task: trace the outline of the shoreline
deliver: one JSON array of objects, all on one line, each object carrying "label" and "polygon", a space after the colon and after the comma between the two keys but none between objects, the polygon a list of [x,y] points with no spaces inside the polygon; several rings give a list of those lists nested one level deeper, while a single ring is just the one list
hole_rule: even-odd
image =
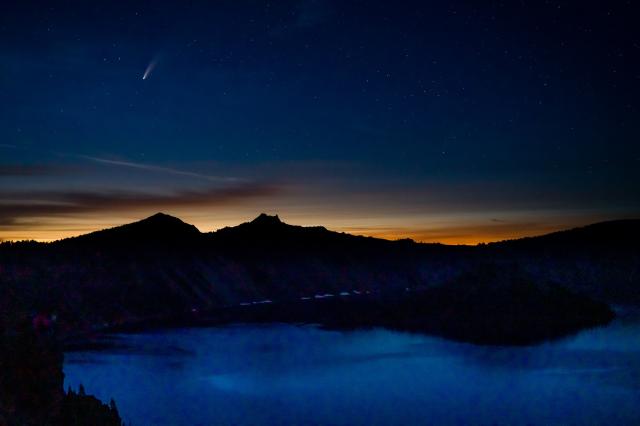
[{"label": "shoreline", "polygon": [[[239,305],[199,312],[184,312],[171,316],[156,316],[104,327],[62,338],[61,343],[65,352],[106,348],[111,346],[103,337],[121,333],[131,333],[178,328],[192,328],[220,326],[234,324],[255,324],[278,323],[306,325],[315,325],[328,330],[344,331],[377,328],[428,335],[458,342],[492,346],[528,346],[563,338],[586,329],[607,325],[617,318],[622,320],[629,316],[616,309],[602,309],[591,318],[583,317],[564,323],[542,322],[531,325],[524,325],[522,329],[505,330],[502,334],[488,331],[489,325],[500,326],[498,317],[476,328],[462,322],[446,323],[438,310],[426,311],[414,316],[393,312],[401,307],[415,308],[412,304],[402,305],[407,300],[382,302],[377,298],[362,296],[349,298],[315,299],[293,302],[273,302],[255,305]],[[628,310],[639,316],[640,308]]]}]

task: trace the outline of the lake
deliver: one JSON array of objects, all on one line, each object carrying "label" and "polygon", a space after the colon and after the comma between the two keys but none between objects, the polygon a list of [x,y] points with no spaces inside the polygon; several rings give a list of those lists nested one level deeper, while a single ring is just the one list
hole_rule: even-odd
[{"label": "lake", "polygon": [[316,327],[278,324],[176,329],[112,336],[117,344],[114,348],[98,351],[72,352],[65,355],[65,386],[77,388],[81,382],[88,392],[107,402],[113,397],[124,420],[134,426],[146,425],[317,424],[330,425],[495,424],[640,424],[640,323],[617,321],[608,326],[585,331],[565,339],[529,347],[487,347],[458,343],[427,336],[378,329],[346,332],[327,331]]}]

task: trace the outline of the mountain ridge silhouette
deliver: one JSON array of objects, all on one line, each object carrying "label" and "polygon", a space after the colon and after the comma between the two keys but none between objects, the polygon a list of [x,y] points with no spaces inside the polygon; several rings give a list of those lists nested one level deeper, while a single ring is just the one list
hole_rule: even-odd
[{"label": "mountain ridge silhouette", "polygon": [[[640,307],[640,250],[637,242],[640,220],[614,221],[537,237],[476,246],[455,246],[386,240],[331,231],[323,227],[288,225],[277,216],[262,214],[248,222],[206,233],[167,214],[156,214],[139,221],[51,243],[0,243],[0,306],[4,308],[2,321],[9,322],[30,312],[54,312],[68,330],[104,328],[196,316],[214,312],[228,319],[314,321],[343,327],[380,325],[428,332],[469,341],[488,342],[526,342],[536,337],[553,336],[610,319],[606,304],[629,304]],[[509,285],[497,286],[470,278],[480,273]],[[522,324],[522,336],[518,338],[518,329],[502,323]],[[534,313],[548,310],[546,323]],[[468,328],[467,323],[485,324],[479,329]],[[493,336],[487,329],[503,330]],[[442,303],[433,303],[434,298],[442,298]],[[510,317],[498,313],[509,312]]]},{"label": "mountain ridge silhouette", "polygon": [[[417,242],[407,238],[392,240],[333,231],[319,225],[311,226],[292,225],[281,220],[278,215],[270,215],[262,213],[252,220],[233,226],[229,226],[212,231],[202,232],[195,226],[185,222],[174,216],[159,212],[141,220],[76,236],[63,239],[55,242],[72,240],[90,236],[94,237],[118,233],[122,238],[127,231],[134,236],[149,236],[155,238],[159,236],[170,237],[177,237],[182,233],[182,237],[192,237],[197,234],[206,235],[222,235],[237,231],[276,234],[276,232],[307,231],[321,232],[325,231],[329,233],[367,239],[372,240],[421,244],[426,245],[459,246],[433,242]],[[604,221],[544,234],[479,244],[481,245],[496,246],[504,245],[521,246],[543,240],[556,243],[564,243],[571,242],[572,237],[577,243],[601,244],[609,242],[618,244],[623,240],[625,244],[640,241],[640,219],[619,219]]]}]

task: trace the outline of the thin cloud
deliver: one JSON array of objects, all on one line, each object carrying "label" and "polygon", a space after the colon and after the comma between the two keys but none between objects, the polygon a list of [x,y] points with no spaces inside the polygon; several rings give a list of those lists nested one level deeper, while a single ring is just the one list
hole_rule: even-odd
[{"label": "thin cloud", "polygon": [[121,167],[135,168],[136,169],[169,174],[196,178],[210,181],[225,182],[239,182],[244,180],[236,177],[209,175],[200,173],[183,170],[160,166],[150,164],[127,161],[109,159],[105,158],[82,155],[78,155],[76,157],[103,164]]},{"label": "thin cloud", "polygon": [[0,223],[6,227],[17,226],[23,221],[33,218],[46,218],[59,216],[103,212],[124,211],[144,209],[156,209],[160,210],[164,208],[197,206],[202,207],[226,206],[243,202],[251,199],[273,195],[279,192],[280,188],[272,185],[258,184],[245,184],[226,188],[213,188],[197,191],[186,190],[169,193],[159,193],[124,191],[103,191],[99,192],[79,191],[41,191],[29,194],[16,192],[0,192]]},{"label": "thin cloud", "polygon": [[0,147],[5,148],[16,149],[43,154],[69,158],[73,158],[85,160],[105,165],[132,168],[151,172],[168,174],[195,178],[215,182],[243,182],[247,180],[241,178],[230,176],[224,176],[212,175],[167,167],[144,163],[100,157],[93,156],[74,153],[65,153],[53,151],[44,151],[7,144],[0,144]]}]

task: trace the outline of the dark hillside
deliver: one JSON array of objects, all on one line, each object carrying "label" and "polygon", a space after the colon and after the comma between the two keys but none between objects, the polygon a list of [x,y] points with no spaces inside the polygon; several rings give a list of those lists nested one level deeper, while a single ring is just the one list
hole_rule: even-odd
[{"label": "dark hillside", "polygon": [[[410,241],[392,241],[333,232],[323,227],[305,227],[288,225],[275,216],[261,215],[251,222],[209,233],[201,233],[194,227],[168,215],[157,214],[149,218],[130,224],[48,244],[30,242],[0,244],[0,305],[4,308],[3,321],[9,328],[17,319],[38,313],[57,317],[61,329],[69,333],[135,323],[188,316],[201,316],[218,310],[267,302],[296,306],[300,301],[348,295],[354,300],[366,295],[366,300],[387,307],[409,294],[434,313],[445,305],[460,318],[473,311],[464,295],[473,294],[485,308],[494,300],[495,306],[467,319],[479,327],[496,328],[496,320],[520,325],[524,334],[534,329],[523,323],[499,315],[516,306],[528,315],[544,311],[546,301],[576,298],[576,305],[600,320],[605,317],[581,302],[585,297],[607,302],[640,303],[638,288],[640,256],[635,239],[639,221],[610,222],[538,237],[474,247],[421,244]],[[490,279],[506,283],[495,295],[480,283],[469,279],[487,264],[499,269],[517,268],[525,279],[504,280],[501,273]],[[432,324],[447,316],[441,313],[411,319],[406,316],[386,322],[462,338],[463,332],[441,325],[435,328],[409,324],[427,316]],[[508,298],[521,290],[530,292],[531,305],[522,307]],[[549,335],[575,328],[545,323]],[[394,309],[416,312],[413,305],[401,305]],[[549,285],[569,291],[565,295],[549,289]],[[544,334],[538,321],[535,333]],[[585,317],[582,325],[592,325],[592,321]],[[363,313],[370,323],[376,317]],[[433,295],[421,300],[416,295]]]}]

